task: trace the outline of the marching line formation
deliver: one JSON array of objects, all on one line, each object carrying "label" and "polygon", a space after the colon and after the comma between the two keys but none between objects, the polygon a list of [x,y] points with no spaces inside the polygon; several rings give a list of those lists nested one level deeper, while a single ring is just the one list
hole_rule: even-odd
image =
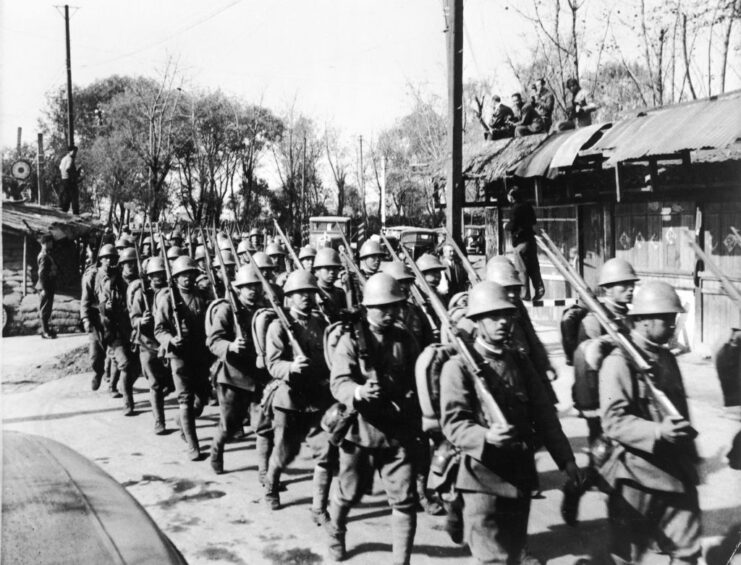
[{"label": "marching line formation", "polygon": [[311,515],[325,533],[329,553],[335,560],[345,559],[348,515],[378,477],[391,507],[392,564],[409,564],[415,537],[417,504],[432,514],[446,514],[446,530],[454,542],[467,544],[476,563],[540,563],[527,550],[527,527],[532,498],[539,490],[534,454],[544,447],[566,477],[561,515],[567,524],[577,525],[579,499],[589,487],[608,492],[609,554],[615,563],[637,563],[648,550],[666,552],[674,563],[697,563],[701,553],[695,439],[678,364],[667,346],[683,308],[673,287],[661,282],[645,282],[633,296],[638,277],[629,262],[615,258],[602,265],[599,282],[605,297],[600,302],[543,231],[536,238],[550,260],[577,292],[585,312],[574,322],[567,354],[575,369],[574,402],[587,425],[590,451],[588,468],[579,468],[554,406],[557,400],[550,382],[557,377],[521,299],[522,283],[514,264],[501,255],[487,261],[483,281],[451,238],[449,243],[468,276],[467,289],[448,298],[436,290],[445,267],[436,255],[425,253],[415,259],[405,246],[394,247],[382,234],[364,242],[357,254],[344,236],[340,245],[294,250],[276,222],[276,238],[265,245],[258,229],[242,234],[200,228],[184,242],[181,233],[142,228],[138,240],[129,234],[104,235],[82,278],[81,318],[88,335],[95,391],[106,378],[113,393],[122,396],[124,415],[134,415],[133,384],[141,374],[149,382],[154,434],[166,434],[164,398],[173,393],[178,401],[176,423],[189,460],[202,459],[195,422],[209,402],[218,403],[220,418],[207,459],[216,475],[225,472],[224,445],[247,425],[257,438],[258,474],[268,509],[280,511],[281,475],[306,443],[314,456]]}]

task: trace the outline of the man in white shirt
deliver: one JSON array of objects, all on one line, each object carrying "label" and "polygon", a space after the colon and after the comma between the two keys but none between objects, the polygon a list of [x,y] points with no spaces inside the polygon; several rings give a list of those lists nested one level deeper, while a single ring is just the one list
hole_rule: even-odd
[{"label": "man in white shirt", "polygon": [[62,181],[62,191],[59,197],[59,201],[60,209],[64,212],[68,212],[71,206],[73,215],[79,215],[79,194],[77,188],[77,184],[78,172],[75,161],[77,152],[77,146],[70,146],[68,152],[62,159],[60,163],[60,170]]}]

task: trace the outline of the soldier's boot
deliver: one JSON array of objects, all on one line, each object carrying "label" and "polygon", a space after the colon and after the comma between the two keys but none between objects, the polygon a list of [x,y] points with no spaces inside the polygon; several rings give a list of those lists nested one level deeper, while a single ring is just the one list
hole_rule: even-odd
[{"label": "soldier's boot", "polygon": [[268,508],[273,511],[281,509],[280,508],[279,487],[281,470],[271,464],[268,468],[265,478],[264,487],[265,491],[264,500]]},{"label": "soldier's boot", "polygon": [[164,404],[164,399],[161,391],[150,389],[150,402],[154,419],[154,432],[158,435],[162,435],[166,434]]},{"label": "soldier's boot", "polygon": [[350,506],[341,505],[334,501],[330,504],[330,520],[325,526],[329,539],[328,549],[332,559],[336,561],[343,561],[346,557],[346,528],[348,517],[350,510]]},{"label": "soldier's boot", "polygon": [[179,411],[176,413],[174,417],[174,421],[175,427],[179,430],[179,434],[181,441],[187,443],[182,424]]},{"label": "soldier's boot", "polygon": [[444,502],[444,506],[446,511],[446,515],[445,530],[453,542],[457,544],[462,544],[464,535],[463,530],[463,524],[462,511],[463,507],[461,495],[459,493],[452,501]]},{"label": "soldier's boot", "polygon": [[313,474],[312,497],[312,506],[311,510],[312,518],[317,526],[324,526],[330,519],[327,510],[328,499],[332,476],[328,469],[322,466],[316,465]]},{"label": "soldier's boot", "polygon": [[428,515],[439,516],[445,514],[445,510],[439,502],[432,497],[428,495],[428,492],[426,488],[426,477],[423,475],[417,475],[416,480],[417,491],[420,505]]},{"label": "soldier's boot", "polygon": [[210,460],[210,464],[212,468],[217,475],[223,474],[224,471],[223,466],[223,452],[226,439],[226,435],[222,429],[221,424],[219,424],[211,446]]},{"label": "soldier's boot", "polygon": [[133,397],[133,379],[134,377],[131,370],[121,370],[121,382],[123,390],[124,406],[124,416],[131,416],[135,415],[135,405]]},{"label": "soldier's boot", "polygon": [[179,410],[181,427],[188,449],[188,455],[191,460],[196,461],[200,458],[200,452],[196,429],[194,412],[191,406],[181,404]]},{"label": "soldier's boot", "polygon": [[264,486],[269,465],[269,461],[272,450],[272,442],[271,438],[260,435],[257,435],[256,440],[256,444],[258,475],[260,484]]},{"label": "soldier's boot", "polygon": [[574,526],[578,523],[578,516],[580,501],[585,491],[584,485],[579,485],[568,479],[562,488],[563,494],[560,510],[562,518],[567,525]]},{"label": "soldier's boot", "polygon": [[392,512],[392,553],[394,565],[409,565],[416,528],[417,515],[414,511],[405,512],[394,509]]}]

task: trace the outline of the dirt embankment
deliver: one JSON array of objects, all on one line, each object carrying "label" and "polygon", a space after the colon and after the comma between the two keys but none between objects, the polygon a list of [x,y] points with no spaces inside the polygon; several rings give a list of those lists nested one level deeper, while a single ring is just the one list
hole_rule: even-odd
[{"label": "dirt embankment", "polygon": [[70,375],[84,373],[90,371],[90,363],[87,344],[70,350],[40,364],[34,364],[32,358],[24,369],[14,368],[8,371],[3,371],[2,380],[2,389],[5,394],[29,390],[47,382]]}]

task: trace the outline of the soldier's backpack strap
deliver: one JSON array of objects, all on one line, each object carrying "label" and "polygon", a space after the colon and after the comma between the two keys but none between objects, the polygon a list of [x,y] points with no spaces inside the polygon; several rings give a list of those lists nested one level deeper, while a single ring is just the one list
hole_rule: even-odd
[{"label": "soldier's backpack strap", "polygon": [[425,432],[437,431],[441,430],[440,418],[441,414],[440,397],[440,377],[443,366],[456,352],[454,346],[443,344],[431,344],[424,349],[418,357],[415,364],[415,378],[418,398],[422,414],[422,427]]},{"label": "soldier's backpack strap", "polygon": [[205,322],[205,328],[207,334],[211,333],[213,324],[213,316],[217,305],[224,304],[228,304],[228,301],[224,298],[220,298],[211,302],[208,306],[206,311]]},{"label": "soldier's backpack strap", "polygon": [[266,339],[268,329],[273,320],[278,317],[272,308],[260,308],[254,315],[252,319],[252,333],[256,354],[256,368],[261,369],[266,368],[265,358],[266,352]]},{"label": "soldier's backpack strap", "polygon": [[341,338],[347,331],[346,324],[340,321],[331,324],[325,329],[323,339],[325,361],[331,372],[333,362],[334,354],[337,346]]},{"label": "soldier's backpack strap", "polygon": [[581,322],[590,311],[580,304],[574,304],[566,309],[562,315],[560,323],[561,342],[565,355],[567,365],[572,365],[575,351],[579,344],[578,339]]}]

